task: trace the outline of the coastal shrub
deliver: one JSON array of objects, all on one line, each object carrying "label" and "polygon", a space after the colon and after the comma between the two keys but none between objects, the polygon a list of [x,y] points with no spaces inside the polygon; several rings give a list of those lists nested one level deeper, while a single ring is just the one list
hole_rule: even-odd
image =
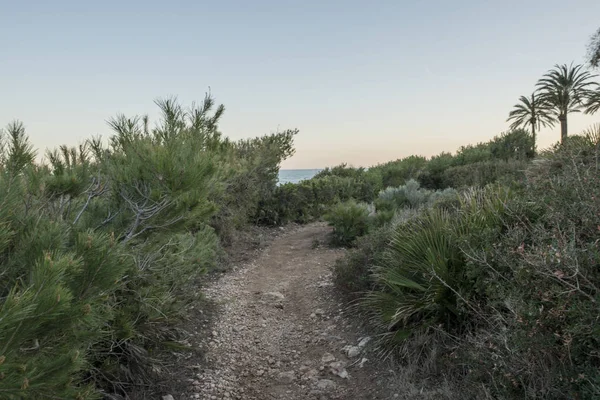
[{"label": "coastal shrub", "polygon": [[417,178],[422,187],[429,189],[462,188],[473,186],[482,187],[490,183],[500,182],[504,183],[522,179],[522,173],[528,161],[534,156],[533,139],[528,132],[521,130],[514,130],[495,137],[489,142],[460,147],[455,156],[448,153],[443,153],[430,159],[420,172]]},{"label": "coastal shrub", "polygon": [[[297,183],[288,183],[278,186],[260,202],[255,218],[256,223],[268,225],[282,225],[289,222],[304,223],[316,220],[322,217],[332,205],[352,199],[359,201],[371,201],[380,187],[378,175],[373,173],[345,173],[335,174],[327,170],[323,173],[314,178]],[[335,167],[332,171],[347,171],[348,168]]]},{"label": "coastal shrub", "polygon": [[447,191],[447,200],[435,199],[417,211],[414,217],[396,224],[390,223],[356,240],[357,247],[335,266],[336,285],[346,293],[362,292],[362,308],[380,335],[383,354],[399,356],[418,374],[439,374],[458,383],[473,398],[595,399],[600,395],[597,351],[600,347],[597,319],[600,299],[600,253],[597,245],[600,240],[600,179],[598,174],[599,136],[592,132],[542,153],[523,170],[521,183],[512,190],[509,186],[494,184],[482,189],[471,188],[457,196],[455,191]]},{"label": "coastal shrub", "polygon": [[341,164],[333,167],[327,167],[318,172],[314,177],[316,179],[332,176],[337,176],[337,177],[357,179],[361,177],[365,172],[365,168],[360,167],[358,168],[348,166],[345,162]]},{"label": "coastal shrub", "polygon": [[390,187],[380,192],[374,203],[377,212],[373,218],[374,226],[380,226],[393,220],[398,212],[404,213],[406,208],[412,208],[417,209],[423,207],[433,207],[450,209],[456,208],[458,200],[458,192],[450,188],[443,190],[428,190],[420,187],[419,181],[411,179],[404,185],[394,188]]},{"label": "coastal shrub", "polygon": [[[469,297],[473,289],[467,278],[466,259],[461,251],[460,244],[471,234],[485,230],[498,224],[498,213],[502,213],[504,190],[491,194],[493,188],[482,192],[470,192],[463,196],[461,210],[457,213],[451,213],[441,208],[426,208],[416,217],[394,226],[384,262],[380,266],[375,266],[374,277],[377,289],[368,294],[365,299],[365,306],[373,315],[374,322],[388,333],[390,342],[402,341],[416,331],[440,324],[450,331],[462,328],[463,321],[469,317],[460,302]],[[491,196],[503,196],[494,201]]]},{"label": "coastal shrub", "polygon": [[279,166],[282,160],[291,157],[294,153],[293,140],[298,130],[287,130],[282,132],[228,144],[225,174],[219,178],[226,183],[221,191],[212,196],[211,200],[220,206],[212,219],[211,224],[225,243],[229,243],[233,232],[250,222],[256,222],[257,216],[262,209],[261,202],[265,199],[269,198],[277,186]]},{"label": "coastal shrub", "polygon": [[509,161],[497,160],[491,160],[467,165],[451,167],[444,171],[441,178],[444,187],[450,188],[461,189],[472,187],[483,187],[489,184],[496,183],[510,184],[522,182],[523,181],[528,163],[524,161],[513,160]]},{"label": "coastal shrub", "polygon": [[203,102],[186,110],[173,99],[157,101],[162,116],[154,128],[150,129],[148,118],[119,116],[108,121],[115,134],[107,142],[94,138],[77,147],[63,146],[48,153],[45,164],[35,164],[35,154],[21,123],[11,123],[3,134],[7,144],[0,151],[0,257],[3,278],[0,282],[0,391],[3,398],[99,398],[112,395],[125,397],[135,385],[148,385],[163,366],[156,355],[182,338],[174,325],[182,316],[184,305],[201,295],[192,285],[198,277],[215,266],[229,234],[255,214],[261,200],[273,191],[280,162],[292,153],[292,141],[296,131],[288,131],[248,141],[233,142],[221,136],[217,126],[224,107],[215,107],[211,97]]},{"label": "coastal shrub", "polygon": [[468,379],[477,382],[493,379],[496,383],[494,394],[498,396],[562,399],[571,398],[592,399],[600,396],[600,377],[597,353],[600,347],[597,322],[600,280],[598,269],[600,258],[597,244],[600,239],[600,180],[597,173],[597,142],[581,137],[570,145],[562,146],[554,152],[547,152],[528,169],[526,191],[522,197],[509,204],[511,214],[504,224],[503,231],[492,238],[494,245],[483,248],[479,246],[468,251],[474,270],[482,271],[477,279],[484,284],[490,305],[487,311],[489,321],[497,321],[480,330],[457,350],[457,354],[463,354],[474,372]]},{"label": "coastal shrub", "polygon": [[350,200],[346,202],[339,203],[331,208],[324,218],[333,228],[333,242],[338,245],[347,246],[352,245],[357,237],[365,235],[369,229],[369,217],[370,211],[369,206],[363,203],[358,203],[354,200]]},{"label": "coastal shrub", "polygon": [[442,189],[447,187],[447,185],[443,178],[444,171],[453,166],[454,160],[454,155],[445,152],[430,158],[430,159],[416,177],[423,188],[435,190],[436,189]]},{"label": "coastal shrub", "polygon": [[427,158],[420,156],[410,156],[405,158],[383,164],[370,168],[369,171],[378,172],[381,176],[381,188],[392,187],[397,187],[404,184],[408,180],[416,178],[427,163]]},{"label": "coastal shrub", "polygon": [[379,193],[378,197],[375,201],[375,205],[378,211],[382,210],[395,210],[400,208],[409,207],[418,208],[427,202],[431,194],[429,190],[420,189],[420,185],[416,180],[412,179],[405,184],[395,188],[389,187]]},{"label": "coastal shrub", "polygon": [[448,210],[457,210],[459,206],[460,202],[459,192],[452,188],[446,188],[446,189],[434,191],[431,194],[428,199],[428,206],[436,208],[442,208]]},{"label": "coastal shrub", "polygon": [[357,237],[354,247],[349,250],[344,257],[336,261],[334,272],[334,281],[338,289],[346,296],[351,299],[358,299],[365,291],[374,289],[375,281],[372,272],[373,266],[382,265],[385,259],[387,246],[389,245],[391,233],[395,227],[417,216],[420,211],[410,208],[405,209],[392,211],[390,216],[383,222],[375,222],[380,212],[371,217],[372,221],[368,234]]},{"label": "coastal shrub", "polygon": [[508,161],[511,160],[518,160],[520,161],[532,159],[535,155],[535,151],[533,137],[529,132],[521,129],[509,131],[493,138],[489,143],[490,154],[493,159]]},{"label": "coastal shrub", "polygon": [[[331,205],[351,199],[367,203],[375,202],[379,213],[375,218],[378,226],[391,220],[395,209],[406,206],[411,200],[413,208],[427,201],[423,199],[402,200],[405,189],[398,189],[405,185],[419,185],[411,195],[428,198],[433,192],[426,192],[452,188],[461,189],[473,186],[480,187],[497,182],[508,184],[522,181],[528,160],[533,156],[533,141],[526,131],[515,130],[498,136],[488,142],[461,147],[456,154],[442,153],[429,159],[419,156],[412,156],[372,167],[368,169],[351,167],[345,164],[323,169],[311,179],[294,184],[289,183],[264,191],[253,219],[256,223],[268,225],[281,225],[289,222],[306,223],[321,218]],[[389,196],[393,197],[392,192],[397,193],[397,202],[385,199]],[[389,193],[380,197],[382,191]]]},{"label": "coastal shrub", "polygon": [[334,281],[337,288],[345,295],[352,299],[359,298],[363,292],[373,289],[373,280],[371,274],[373,265],[380,265],[383,259],[384,252],[389,240],[389,234],[387,226],[374,229],[367,235],[356,237],[355,248],[349,250],[345,257],[336,261],[334,272]]}]

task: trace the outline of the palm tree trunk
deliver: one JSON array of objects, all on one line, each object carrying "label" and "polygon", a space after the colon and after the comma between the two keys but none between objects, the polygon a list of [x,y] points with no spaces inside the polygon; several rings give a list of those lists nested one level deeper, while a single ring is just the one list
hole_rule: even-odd
[{"label": "palm tree trunk", "polygon": [[531,124],[533,143],[533,152],[535,155],[536,151],[536,135],[535,122]]},{"label": "palm tree trunk", "polygon": [[563,143],[564,144],[567,138],[568,132],[567,120],[567,116],[565,115],[561,115],[563,116],[559,116],[559,120],[561,125],[561,143]]}]

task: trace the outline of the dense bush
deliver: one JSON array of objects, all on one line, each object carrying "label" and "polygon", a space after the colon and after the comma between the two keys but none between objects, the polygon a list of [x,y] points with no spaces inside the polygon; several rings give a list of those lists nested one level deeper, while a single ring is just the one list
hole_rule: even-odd
[{"label": "dense bush", "polygon": [[528,164],[526,161],[510,160],[512,161],[494,160],[492,161],[485,161],[467,165],[450,167],[441,174],[440,181],[444,183],[440,186],[461,189],[472,187],[483,187],[489,184],[499,182],[505,184],[519,183],[523,181],[526,168]]},{"label": "dense bush", "polygon": [[311,179],[295,184],[284,184],[266,192],[255,216],[256,223],[271,225],[280,225],[290,222],[304,223],[321,218],[331,205],[351,199],[368,203],[375,202],[378,208],[378,214],[374,219],[389,223],[393,216],[395,208],[404,206],[402,196],[398,194],[398,204],[388,203],[380,197],[380,191],[395,192],[404,190],[398,188],[404,185],[414,185],[416,181],[421,190],[415,195],[428,197],[435,191],[452,188],[483,187],[491,183],[518,183],[522,181],[527,164],[533,155],[533,140],[526,131],[516,130],[496,137],[487,143],[481,143],[475,146],[462,146],[456,154],[442,153],[429,159],[419,156],[412,156],[372,167],[368,169],[350,167],[344,164],[322,170]]},{"label": "dense bush", "polygon": [[475,146],[462,146],[454,156],[444,153],[431,158],[418,175],[418,179],[422,186],[429,189],[458,188],[464,188],[473,186],[482,187],[488,184],[500,181],[509,182],[521,180],[523,171],[527,162],[534,156],[534,146],[532,137],[526,131],[517,130],[502,134],[485,143],[481,143]]},{"label": "dense bush", "polygon": [[374,266],[382,265],[385,259],[387,247],[390,241],[390,235],[392,230],[398,225],[418,215],[417,209],[408,208],[400,211],[394,211],[392,215],[383,222],[377,221],[377,215],[373,216],[373,220],[367,235],[357,237],[354,244],[354,248],[350,249],[345,257],[337,261],[334,270],[334,280],[337,287],[347,296],[353,299],[359,297],[367,290],[373,289],[375,285],[372,273]]},{"label": "dense bush", "polygon": [[586,137],[572,137],[562,145],[544,152],[529,165],[513,160],[523,171],[518,175],[522,185],[489,185],[484,189],[469,189],[456,200],[428,203],[416,216],[388,224],[357,240],[358,247],[336,265],[336,282],[341,289],[351,292],[363,291],[363,309],[380,332],[383,346],[409,363],[420,373],[441,373],[462,386],[465,398],[487,398],[594,399],[600,396],[599,334],[597,321],[600,297],[600,252],[597,245],[600,240],[600,218],[599,137],[592,129]]},{"label": "dense bush", "polygon": [[358,203],[352,200],[343,203],[339,203],[331,208],[325,216],[325,220],[333,227],[333,240],[335,244],[347,246],[351,245],[357,237],[367,234],[370,222],[369,217],[370,211],[369,206],[363,203]]},{"label": "dense bush", "polygon": [[2,398],[100,398],[102,393],[126,393],[132,385],[149,382],[158,366],[156,354],[178,337],[172,325],[181,315],[183,304],[200,295],[188,285],[202,273],[215,266],[221,245],[232,229],[255,215],[260,201],[274,190],[279,162],[292,153],[291,145],[295,130],[247,141],[232,142],[222,137],[216,126],[224,108],[214,108],[213,100],[208,96],[202,104],[185,110],[172,99],[158,102],[163,116],[154,129],[149,129],[148,118],[118,116],[109,122],[115,132],[106,147],[100,139],[93,139],[76,148],[62,147],[49,153],[47,164],[34,164],[35,156],[21,123],[10,124],[5,133],[6,145],[0,155],[0,254],[2,269],[0,292],[0,390]]},{"label": "dense bush", "polygon": [[287,183],[274,188],[265,200],[261,202],[255,219],[259,223],[269,225],[282,225],[289,222],[306,223],[321,218],[329,208],[339,202],[343,202],[353,198],[358,201],[371,202],[381,188],[381,179],[376,170],[372,172],[361,169],[351,168],[343,165],[330,169],[326,169],[317,174],[314,178],[297,183]]},{"label": "dense bush", "polygon": [[369,170],[378,171],[382,178],[382,188],[387,187],[396,187],[402,185],[408,180],[416,178],[427,163],[427,158],[420,156],[410,156],[405,158],[379,165]]}]

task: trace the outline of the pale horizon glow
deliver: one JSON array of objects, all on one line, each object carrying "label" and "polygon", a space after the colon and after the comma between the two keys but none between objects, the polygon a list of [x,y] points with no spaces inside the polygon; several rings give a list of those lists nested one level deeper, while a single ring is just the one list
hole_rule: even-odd
[{"label": "pale horizon glow", "polygon": [[[367,3],[354,0],[307,1],[273,0],[212,2],[183,0],[177,2],[135,1],[78,2],[71,0],[1,2],[0,43],[3,55],[0,64],[0,127],[17,118],[25,123],[30,138],[40,153],[62,144],[75,145],[92,136],[112,134],[105,121],[118,113],[156,115],[155,99],[175,95],[185,104],[202,100],[207,89],[227,108],[219,129],[234,140],[298,127],[295,156],[284,162],[282,169],[316,169],[343,163],[366,167],[415,154],[429,156],[485,141],[509,129],[505,119],[520,95],[530,95],[538,78],[556,64],[583,63],[588,39],[600,26],[600,2],[588,0],[571,1],[546,0],[490,2],[471,1],[410,3],[384,0]],[[600,121],[600,113],[593,116],[569,114],[569,134],[575,134]],[[538,132],[538,148],[542,149],[559,140],[559,126]]]}]

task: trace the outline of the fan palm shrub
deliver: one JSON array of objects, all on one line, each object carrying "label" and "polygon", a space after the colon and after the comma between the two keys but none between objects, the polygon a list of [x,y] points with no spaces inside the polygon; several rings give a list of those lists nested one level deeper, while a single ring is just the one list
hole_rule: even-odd
[{"label": "fan palm shrub", "polygon": [[472,190],[461,196],[459,211],[452,213],[442,207],[426,208],[420,215],[394,227],[383,264],[374,267],[374,278],[376,289],[366,294],[364,300],[365,309],[372,315],[373,322],[383,331],[387,342],[396,346],[410,336],[440,325],[449,331],[464,329],[463,324],[471,312],[469,301],[473,288],[468,277],[465,258],[460,246],[475,233],[498,226],[505,208],[506,199],[512,195],[503,188],[493,188]]}]

